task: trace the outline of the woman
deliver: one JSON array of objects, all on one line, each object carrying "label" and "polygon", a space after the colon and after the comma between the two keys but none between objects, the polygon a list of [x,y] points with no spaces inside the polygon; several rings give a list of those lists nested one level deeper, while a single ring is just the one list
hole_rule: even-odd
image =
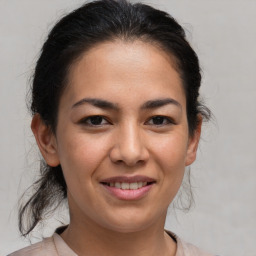
[{"label": "woman", "polygon": [[[164,230],[167,209],[180,188],[186,167],[194,162],[200,136],[202,120],[209,118],[209,112],[198,100],[201,77],[197,55],[186,40],[184,30],[174,19],[164,12],[142,4],[132,4],[125,1],[101,0],[84,5],[59,21],[51,31],[44,45],[36,67],[33,81],[31,110],[33,114],[31,127],[44,160],[41,167],[42,178],[35,184],[36,192],[20,210],[20,230],[23,235],[28,235],[47,213],[58,206],[67,198],[70,215],[70,222],[68,226],[57,229],[53,236],[10,255],[107,255],[160,255],[167,256],[210,255],[183,241],[174,234]],[[23,224],[28,217],[28,224]]]}]

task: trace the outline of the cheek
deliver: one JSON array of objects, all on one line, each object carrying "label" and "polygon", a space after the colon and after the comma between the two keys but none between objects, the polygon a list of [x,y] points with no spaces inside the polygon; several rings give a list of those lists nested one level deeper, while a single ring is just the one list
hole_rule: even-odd
[{"label": "cheek", "polygon": [[162,168],[163,169],[169,173],[170,172],[180,171],[180,168],[184,168],[185,166],[186,157],[187,153],[187,141],[186,137],[187,137],[185,133],[176,133],[178,134],[173,135],[175,134],[168,135],[164,137],[157,141],[153,142],[153,148],[152,146],[154,153],[152,154],[156,157],[156,161]]},{"label": "cheek", "polygon": [[86,135],[82,133],[74,133],[76,132],[69,133],[67,130],[60,138],[58,148],[59,159],[64,173],[65,174],[72,172],[72,176],[85,176],[92,175],[94,171],[100,164],[103,160],[105,156],[107,151],[106,146],[107,148],[108,143],[101,140],[103,139],[92,135]]},{"label": "cheek", "polygon": [[180,187],[182,182],[185,170],[185,166],[187,149],[187,141],[183,137],[178,136],[176,137],[171,137],[167,139],[162,143],[159,143],[157,147],[159,152],[157,162],[160,167],[162,171],[162,191],[164,191],[162,198],[165,203],[166,201],[168,206],[172,202]]},{"label": "cheek", "polygon": [[69,197],[69,204],[72,200],[76,201],[75,205],[84,205],[84,200],[88,202],[89,204],[93,204],[92,196],[90,192],[93,190],[94,184],[96,180],[94,178],[97,168],[102,161],[104,153],[103,147],[100,147],[101,144],[96,141],[83,135],[76,135],[75,136],[73,132],[73,136],[68,136],[62,137],[61,142],[59,145],[60,150],[59,155],[61,165],[68,189],[68,193],[72,199],[71,201]]}]

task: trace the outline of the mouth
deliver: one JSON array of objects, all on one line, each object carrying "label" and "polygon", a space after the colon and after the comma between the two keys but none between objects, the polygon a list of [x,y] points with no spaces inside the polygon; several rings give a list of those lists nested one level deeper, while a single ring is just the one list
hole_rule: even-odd
[{"label": "mouth", "polygon": [[151,185],[156,182],[144,182],[146,181],[142,182],[141,181],[139,182],[130,182],[132,183],[126,182],[108,182],[110,183],[104,182],[102,182],[100,183],[106,186],[113,187],[124,190],[136,190],[146,186]]},{"label": "mouth", "polygon": [[146,196],[156,182],[157,181],[153,179],[145,176],[135,176],[131,177],[117,176],[119,177],[114,177],[106,179],[100,182],[100,183],[105,189],[108,193],[118,199],[123,200],[138,200]]}]

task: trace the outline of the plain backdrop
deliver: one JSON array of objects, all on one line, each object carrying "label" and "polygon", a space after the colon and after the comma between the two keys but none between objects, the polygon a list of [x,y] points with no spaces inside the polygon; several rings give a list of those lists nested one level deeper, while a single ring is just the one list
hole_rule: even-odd
[{"label": "plain backdrop", "polygon": [[[166,226],[184,239],[210,252],[224,256],[256,256],[256,87],[256,0],[149,0],[144,2],[169,12],[185,27],[189,40],[198,54],[201,61],[203,80],[201,92],[205,101],[215,115],[215,121],[205,125],[197,161],[191,168],[193,189],[195,197],[195,205],[188,214],[178,210],[169,210]],[[28,245],[29,241],[20,238],[17,226],[17,206],[18,198],[31,183],[38,173],[38,153],[29,127],[31,118],[26,108],[25,100],[34,66],[43,42],[49,30],[60,17],[84,2],[80,0],[0,0],[0,161],[0,256]],[[55,226],[61,225],[56,221],[64,219],[62,210],[47,227],[43,234],[51,234]],[[40,239],[42,228],[33,234],[32,242]]]}]

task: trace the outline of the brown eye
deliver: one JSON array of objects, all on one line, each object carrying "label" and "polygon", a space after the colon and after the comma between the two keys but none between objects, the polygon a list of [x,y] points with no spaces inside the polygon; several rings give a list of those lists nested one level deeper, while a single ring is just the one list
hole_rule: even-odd
[{"label": "brown eye", "polygon": [[105,125],[110,123],[102,116],[97,115],[95,116],[91,116],[86,118],[81,121],[82,124],[85,124],[91,126],[100,126]]},{"label": "brown eye", "polygon": [[151,118],[147,123],[150,125],[154,125],[158,126],[171,124],[175,123],[169,118],[164,116],[155,116]]},{"label": "brown eye", "polygon": [[165,118],[161,116],[156,116],[158,117],[153,117],[152,120],[153,124],[158,125],[162,125],[164,123],[165,119]]},{"label": "brown eye", "polygon": [[104,119],[100,116],[93,116],[95,117],[91,117],[87,120],[89,121],[90,119],[90,123],[93,125],[101,125],[103,120]]}]

